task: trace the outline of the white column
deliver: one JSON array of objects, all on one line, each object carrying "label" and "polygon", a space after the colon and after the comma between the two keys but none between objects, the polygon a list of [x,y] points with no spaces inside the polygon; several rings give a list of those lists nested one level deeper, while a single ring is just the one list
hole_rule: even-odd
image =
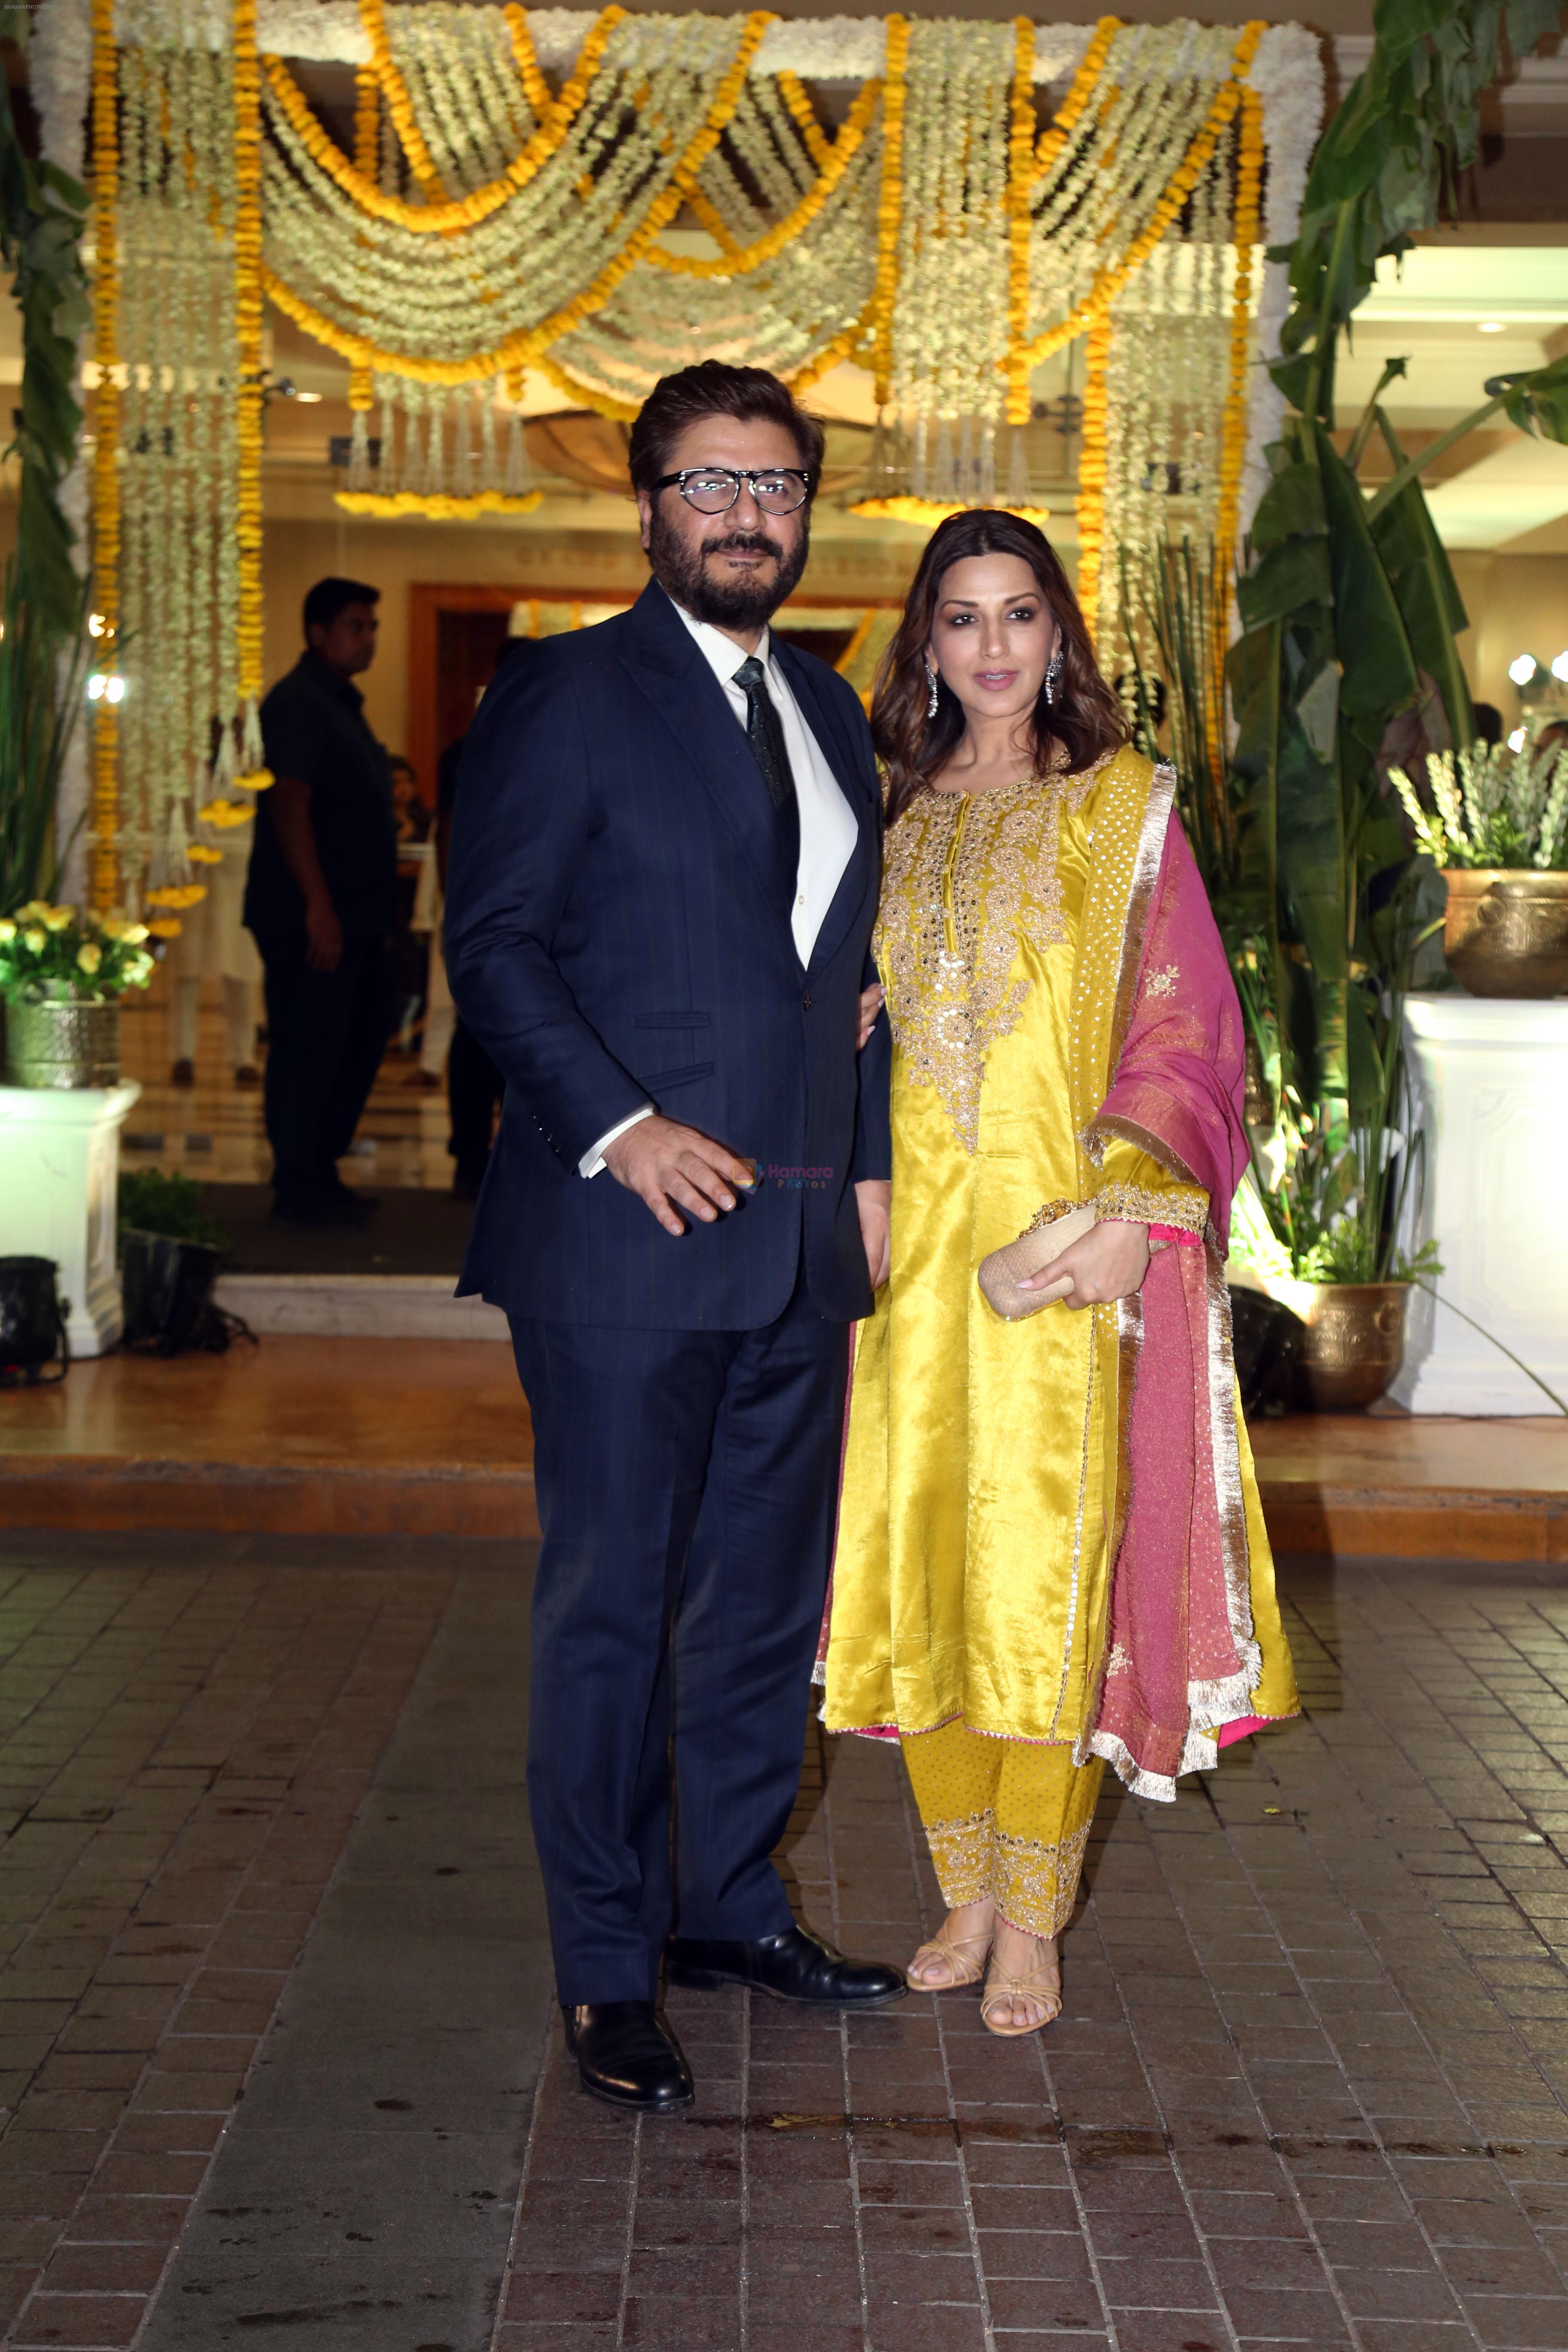
[{"label": "white column", "polygon": [[107,1088],[0,1088],[0,1255],[37,1255],[56,1262],[60,1297],[69,1302],[68,1328],[71,1354],[86,1358],[104,1353],[117,1342],[124,1324],[117,1261],[116,1216],[119,1136],[125,1117],[142,1089],[132,1080]]},{"label": "white column", "polygon": [[[1562,1227],[1568,1160],[1568,1000],[1484,1000],[1456,993],[1414,994],[1405,1004],[1405,1042],[1417,1126],[1426,1138],[1426,1176],[1416,1235],[1436,1239],[1445,1271],[1432,1281],[1436,1292],[1507,1345],[1560,1394],[1568,1397],[1568,1254]],[[1413,1412],[1479,1415],[1550,1413],[1552,1407],[1538,1387],[1458,1315],[1416,1289],[1412,1295],[1405,1363],[1391,1394]]]}]

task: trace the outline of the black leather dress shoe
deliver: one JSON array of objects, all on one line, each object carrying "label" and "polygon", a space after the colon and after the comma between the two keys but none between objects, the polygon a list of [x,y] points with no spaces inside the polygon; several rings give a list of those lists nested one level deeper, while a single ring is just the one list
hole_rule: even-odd
[{"label": "black leather dress shoe", "polygon": [[691,2074],[677,2041],[649,2000],[619,2000],[563,2007],[567,2051],[575,2059],[583,2089],[608,2104],[635,2112],[654,2114],[673,2111],[690,2105],[695,2095]]},{"label": "black leather dress shoe", "polygon": [[798,1927],[783,1934],[744,1942],[674,1937],[668,1946],[669,1979],[675,1984],[704,1990],[737,1983],[780,1999],[826,2007],[859,2010],[880,2008],[902,1999],[909,1989],[902,1972],[889,1965],[848,1960]]}]

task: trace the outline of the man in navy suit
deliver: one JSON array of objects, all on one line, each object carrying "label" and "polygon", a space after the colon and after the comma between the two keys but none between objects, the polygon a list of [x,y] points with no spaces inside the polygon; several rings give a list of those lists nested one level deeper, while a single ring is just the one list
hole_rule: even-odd
[{"label": "man in navy suit", "polygon": [[534,1600],[529,1787],[567,2035],[585,2088],[618,2105],[656,2112],[690,2101],[690,2072],[656,2003],[662,1961],[679,1983],[742,1985],[833,2008],[878,2006],[906,1990],[896,1969],[849,1961],[797,1927],[772,1857],[795,1791],[835,1511],[850,1327],[886,1276],[889,1160],[886,1021],[859,1052],[860,1002],[879,882],[879,796],[868,730],[857,695],[825,665],[771,638],[767,623],[803,573],[823,435],[773,376],[709,361],[660,382],[631,431],[629,464],[653,580],[629,614],[516,656],[485,698],[464,755],[446,906],[447,967],[461,1014],[506,1078],[504,1109],[460,1284],[506,1309],[533,1423],[542,1546]]}]

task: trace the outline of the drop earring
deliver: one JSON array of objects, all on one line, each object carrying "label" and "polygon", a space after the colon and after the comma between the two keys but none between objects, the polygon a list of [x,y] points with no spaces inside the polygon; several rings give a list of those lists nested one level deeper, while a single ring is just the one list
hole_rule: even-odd
[{"label": "drop earring", "polygon": [[1060,645],[1049,661],[1044,681],[1044,695],[1047,707],[1054,706],[1064,664]]},{"label": "drop earring", "polygon": [[939,705],[939,677],[928,659],[925,666],[929,689],[926,715],[928,721],[936,715]]}]

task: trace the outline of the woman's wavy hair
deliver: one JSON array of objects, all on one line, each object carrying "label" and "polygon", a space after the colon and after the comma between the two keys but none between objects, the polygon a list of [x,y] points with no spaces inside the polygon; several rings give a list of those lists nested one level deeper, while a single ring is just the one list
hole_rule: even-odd
[{"label": "woman's wavy hair", "polygon": [[1079,772],[1129,740],[1131,731],[1119,700],[1100,672],[1081,611],[1060,560],[1037,526],[1004,509],[980,509],[951,516],[938,527],[926,546],[907,598],[902,620],[879,665],[871,708],[872,736],[887,776],[886,818],[889,825],[950,759],[963,733],[963,706],[944,680],[939,684],[937,712],[927,718],[930,687],[924,662],[945,572],[956,562],[993,552],[1016,556],[1028,565],[1059,628],[1062,667],[1053,703],[1047,704],[1043,689],[1031,721],[1037,771],[1044,772],[1054,740],[1066,750],[1069,772]]}]

